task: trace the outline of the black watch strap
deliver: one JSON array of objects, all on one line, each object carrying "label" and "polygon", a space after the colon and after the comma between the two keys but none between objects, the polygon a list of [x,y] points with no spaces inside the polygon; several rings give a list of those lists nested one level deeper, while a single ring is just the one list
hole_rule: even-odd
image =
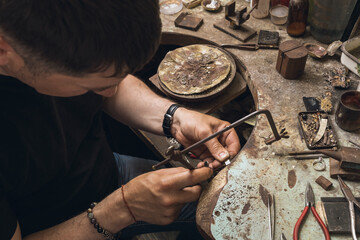
[{"label": "black watch strap", "polygon": [[162,126],[164,135],[169,138],[171,138],[173,137],[170,130],[171,129],[171,125],[173,120],[173,116],[176,110],[180,107],[182,107],[178,104],[172,104],[168,109],[164,116],[163,122]]}]

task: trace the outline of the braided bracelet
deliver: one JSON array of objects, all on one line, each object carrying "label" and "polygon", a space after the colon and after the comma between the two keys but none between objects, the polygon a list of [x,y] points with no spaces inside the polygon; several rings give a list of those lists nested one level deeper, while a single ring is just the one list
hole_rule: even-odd
[{"label": "braided bracelet", "polygon": [[125,201],[124,188],[123,189],[124,185],[122,185],[121,188],[123,199],[124,202],[128,210],[134,221],[135,223],[136,221],[135,217],[127,203],[126,199]]},{"label": "braided bracelet", "polygon": [[96,228],[98,233],[104,235],[107,240],[116,240],[118,236],[118,234],[113,234],[109,231],[101,227],[97,221],[94,216],[93,209],[96,205],[98,203],[94,202],[90,204],[90,208],[87,211],[87,215],[90,220],[90,223],[93,224],[94,228]]}]

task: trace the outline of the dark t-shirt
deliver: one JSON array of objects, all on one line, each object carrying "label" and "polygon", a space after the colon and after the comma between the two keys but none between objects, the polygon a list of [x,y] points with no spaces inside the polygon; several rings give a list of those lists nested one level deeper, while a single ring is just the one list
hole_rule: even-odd
[{"label": "dark t-shirt", "polygon": [[115,189],[117,185],[117,170],[113,155],[107,143],[101,122],[101,113],[102,97],[90,92],[80,96],[66,98],[49,96],[38,93],[32,88],[11,77],[0,76],[0,235],[0,239],[9,239],[14,234],[17,219],[19,221],[23,236],[57,224],[86,210],[91,202],[100,201]]}]

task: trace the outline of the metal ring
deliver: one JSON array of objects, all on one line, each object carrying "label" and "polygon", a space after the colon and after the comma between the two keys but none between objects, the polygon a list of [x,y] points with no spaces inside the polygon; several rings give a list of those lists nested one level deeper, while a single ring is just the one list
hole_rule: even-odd
[{"label": "metal ring", "polygon": [[326,169],[326,165],[325,162],[322,157],[319,157],[318,159],[313,162],[313,168],[317,171],[324,171]]}]

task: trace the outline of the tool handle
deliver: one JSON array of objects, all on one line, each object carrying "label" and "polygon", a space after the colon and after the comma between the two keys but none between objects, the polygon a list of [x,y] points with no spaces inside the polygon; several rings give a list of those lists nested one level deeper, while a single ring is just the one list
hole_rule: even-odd
[{"label": "tool handle", "polygon": [[354,240],[357,240],[355,225],[356,224],[355,221],[355,214],[354,203],[350,201],[349,202],[349,208],[351,223],[351,230],[352,236]]},{"label": "tool handle", "polygon": [[159,167],[165,164],[166,164],[172,160],[170,159],[172,158],[168,157],[166,159],[152,166],[152,169],[155,170]]},{"label": "tool handle", "polygon": [[298,240],[299,233],[299,229],[304,218],[308,211],[309,207],[310,206],[305,206],[304,210],[303,211],[295,225],[295,227],[293,233],[293,240]]},{"label": "tool handle", "polygon": [[330,240],[330,236],[329,232],[327,228],[320,217],[316,211],[315,207],[313,206],[312,205],[311,210],[317,221],[321,227],[324,233],[325,237],[326,240]]}]

